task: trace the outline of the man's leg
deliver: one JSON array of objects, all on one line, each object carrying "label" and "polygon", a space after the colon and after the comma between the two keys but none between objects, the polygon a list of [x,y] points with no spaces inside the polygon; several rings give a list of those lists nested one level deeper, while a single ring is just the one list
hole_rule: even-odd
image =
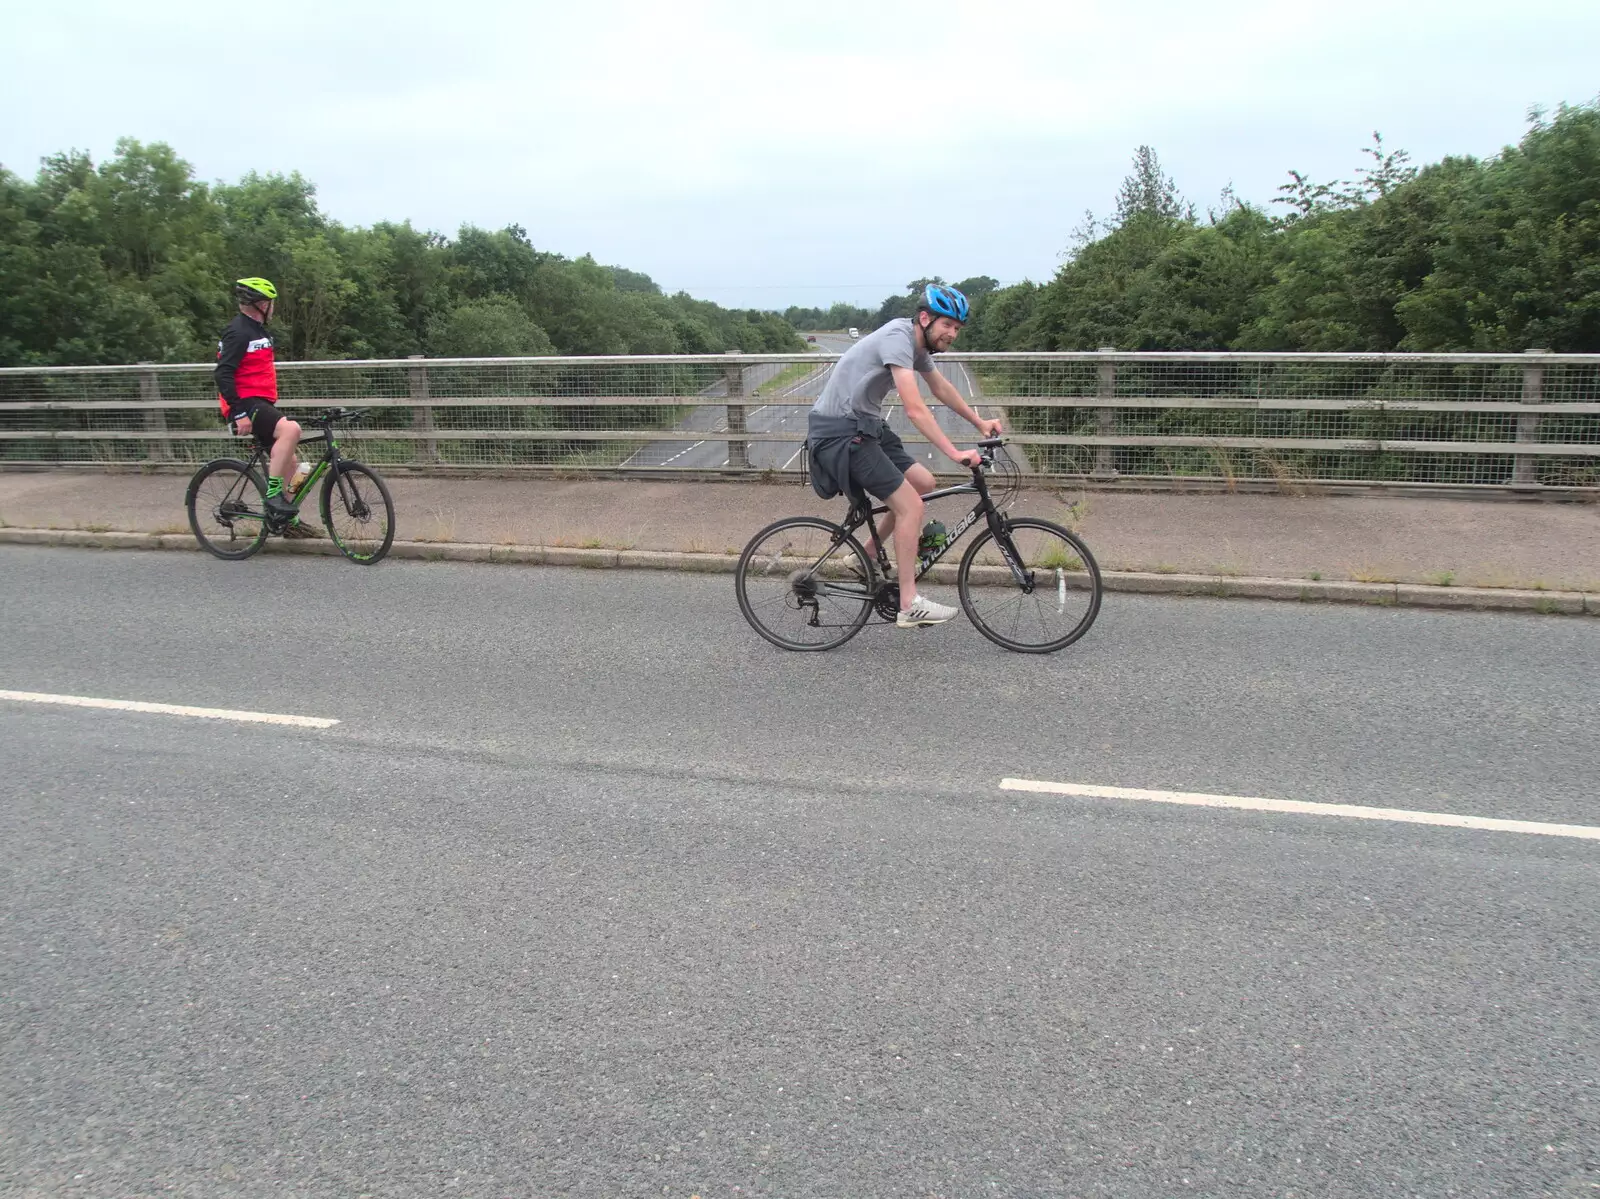
[{"label": "man's leg", "polygon": [[[280,501],[290,502],[291,498],[289,491],[290,474],[296,463],[296,451],[302,430],[297,422],[280,418],[276,428],[270,463],[271,472],[281,482]],[[321,536],[309,523],[304,521],[297,514],[290,517],[284,529],[284,536],[293,539],[307,539]]]},{"label": "man's leg", "polygon": [[[909,478],[885,500],[890,510],[889,520],[893,521],[895,556],[899,578],[900,609],[909,609],[916,598],[917,551],[924,507],[921,494]],[[884,530],[887,536],[888,526],[887,521]]]},{"label": "man's leg", "polygon": [[[915,463],[905,472],[905,480],[914,487],[920,497],[934,490],[937,482],[931,471],[920,463]],[[877,530],[880,537],[888,541],[892,536],[896,521],[895,513],[892,506],[890,512],[877,525]],[[876,558],[877,543],[870,535],[866,540],[865,548],[869,557]],[[920,517],[918,527],[920,537]]]},{"label": "man's leg", "polygon": [[301,427],[295,420],[279,419],[274,430],[274,438],[269,463],[270,476],[286,480],[292,466],[296,459],[296,451],[301,435]]}]

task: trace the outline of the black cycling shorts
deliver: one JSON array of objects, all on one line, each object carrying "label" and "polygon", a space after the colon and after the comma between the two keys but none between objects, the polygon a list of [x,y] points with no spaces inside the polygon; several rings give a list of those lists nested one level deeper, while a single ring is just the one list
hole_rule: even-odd
[{"label": "black cycling shorts", "polygon": [[915,462],[897,434],[885,424],[878,438],[859,433],[851,442],[849,457],[849,475],[852,487],[863,489],[879,500],[887,500],[904,482],[906,473]]},{"label": "black cycling shorts", "polygon": [[268,451],[272,449],[275,430],[281,415],[273,402],[264,398],[243,398],[235,405],[230,405],[230,415],[225,419],[231,429],[238,418],[248,416],[251,421],[251,433],[257,445]]}]

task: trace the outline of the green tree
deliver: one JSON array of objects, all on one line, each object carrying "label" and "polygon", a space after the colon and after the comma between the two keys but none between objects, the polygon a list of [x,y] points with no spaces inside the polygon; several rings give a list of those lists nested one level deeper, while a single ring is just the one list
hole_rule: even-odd
[{"label": "green tree", "polygon": [[435,357],[488,357],[549,355],[555,352],[553,343],[516,300],[508,296],[490,296],[463,302],[449,311],[433,317],[429,324],[428,352]]}]

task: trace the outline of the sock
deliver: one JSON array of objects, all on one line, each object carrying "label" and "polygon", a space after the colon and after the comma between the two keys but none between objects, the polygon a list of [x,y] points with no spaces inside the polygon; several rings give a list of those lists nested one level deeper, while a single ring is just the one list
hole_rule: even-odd
[{"label": "sock", "polygon": [[270,498],[283,495],[284,489],[284,479],[281,477],[269,476],[267,482],[267,487],[266,496]]}]

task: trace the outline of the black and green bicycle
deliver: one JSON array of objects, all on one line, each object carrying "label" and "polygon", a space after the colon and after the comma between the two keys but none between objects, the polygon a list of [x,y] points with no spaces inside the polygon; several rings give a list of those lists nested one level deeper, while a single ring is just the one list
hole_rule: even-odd
[{"label": "black and green bicycle", "polygon": [[[394,538],[394,506],[385,481],[369,466],[341,455],[336,436],[336,425],[360,420],[368,410],[335,408],[302,419],[302,424],[320,427],[320,432],[303,437],[300,445],[324,443],[324,452],[299,487],[285,496],[299,508],[320,482],[319,514],[332,542],[345,557],[358,564],[373,565],[387,554]],[[190,481],[185,502],[191,528],[202,547],[219,558],[242,560],[257,552],[269,535],[282,535],[285,525],[266,511],[268,454],[258,446],[249,461],[225,457],[204,464]]]}]

